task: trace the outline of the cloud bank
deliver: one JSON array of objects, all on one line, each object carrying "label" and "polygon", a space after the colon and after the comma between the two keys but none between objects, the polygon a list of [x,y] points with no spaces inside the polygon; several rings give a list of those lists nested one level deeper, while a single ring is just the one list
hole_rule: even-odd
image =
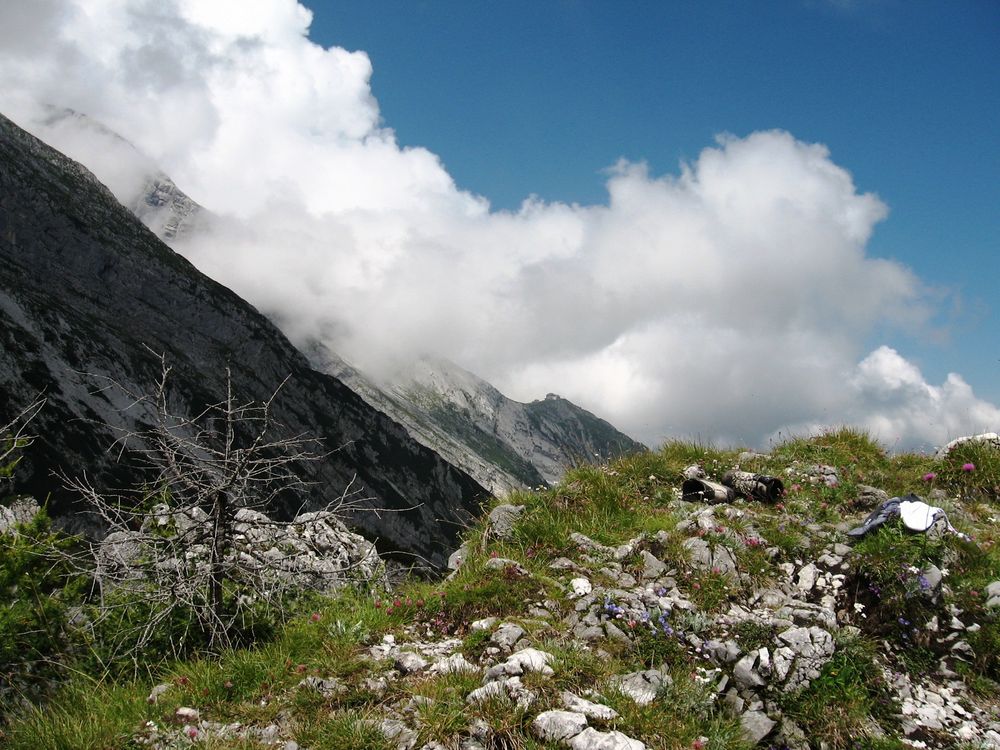
[{"label": "cloud bank", "polygon": [[[904,265],[866,255],[866,243],[888,208],[874,195],[861,193],[823,145],[802,143],[783,130],[721,137],[675,174],[651,175],[644,164],[621,161],[607,172],[607,205],[550,204],[528,197],[518,211],[492,211],[487,200],[459,188],[433,152],[401,147],[380,117],[367,54],[315,45],[307,37],[311,13],[293,0],[38,0],[0,7],[0,110],[89,167],[127,203],[156,163],[190,196],[221,218],[174,248],[269,315],[300,345],[318,339],[362,368],[387,377],[413,357],[427,353],[452,359],[525,401],[555,390],[652,445],[674,435],[764,446],[772,436],[842,424],[865,426],[884,442],[906,448],[1000,425],[1000,409],[979,399],[956,373],[938,387],[926,382],[918,368],[887,345],[865,352],[873,330],[920,331],[934,311],[922,283]],[[43,105],[71,107],[108,126],[149,158],[72,119],[45,126]]]}]

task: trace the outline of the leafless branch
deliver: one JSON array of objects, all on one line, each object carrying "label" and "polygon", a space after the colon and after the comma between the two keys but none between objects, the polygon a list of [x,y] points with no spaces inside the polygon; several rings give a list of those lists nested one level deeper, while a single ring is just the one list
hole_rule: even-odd
[{"label": "leafless branch", "polygon": [[[29,446],[34,440],[35,436],[28,433],[28,426],[45,405],[46,401],[45,397],[38,397],[5,425],[0,426],[0,469],[4,469],[10,463],[16,463],[15,453],[19,450]],[[9,471],[0,472],[0,481],[8,477]]]},{"label": "leafless branch", "polygon": [[118,633],[120,647],[135,657],[178,608],[192,615],[213,648],[230,647],[234,628],[249,606],[279,609],[289,593],[302,588],[331,589],[356,579],[382,574],[375,546],[348,534],[338,517],[365,504],[352,483],[319,511],[281,522],[265,515],[278,499],[301,493],[310,486],[296,472],[297,467],[325,456],[312,451],[319,441],[302,435],[283,435],[271,412],[284,381],[264,402],[238,401],[227,369],[226,399],[204,408],[194,417],[173,413],[168,388],[171,369],[160,354],[160,374],[152,394],[135,393],[112,379],[103,378],[102,388],[118,388],[132,407],[142,404],[151,411],[153,424],[122,433],[116,442],[148,470],[149,482],[129,492],[108,493],[97,490],[86,476],[61,476],[65,486],[80,496],[109,532],[93,549],[99,618],[121,618],[122,608],[141,601],[153,615],[141,623]]}]

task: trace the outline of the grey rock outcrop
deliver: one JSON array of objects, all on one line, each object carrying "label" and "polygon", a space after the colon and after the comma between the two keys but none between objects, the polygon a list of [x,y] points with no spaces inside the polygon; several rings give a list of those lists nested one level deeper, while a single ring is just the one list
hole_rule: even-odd
[{"label": "grey rock outcrop", "polygon": [[421,358],[389,384],[378,383],[318,343],[306,351],[317,368],[337,376],[373,405],[406,426],[414,437],[460,467],[499,497],[513,490],[559,482],[566,470],[581,463],[592,463],[643,450],[644,446],[616,429],[611,424],[563,398],[550,393],[545,399],[523,404],[508,398],[490,383],[444,359]]},{"label": "grey rock outcrop", "polygon": [[17,534],[17,526],[29,523],[39,511],[39,505],[32,497],[16,499],[10,506],[0,505],[0,534]]}]

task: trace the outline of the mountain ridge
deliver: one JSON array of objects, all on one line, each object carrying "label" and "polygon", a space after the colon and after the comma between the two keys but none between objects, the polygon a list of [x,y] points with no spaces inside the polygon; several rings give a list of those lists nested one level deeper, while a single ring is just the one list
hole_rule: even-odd
[{"label": "mountain ridge", "polygon": [[475,513],[487,491],[470,477],[412,439],[400,425],[370,407],[338,379],[315,371],[304,357],[271,322],[233,292],[205,276],[159,240],[87,170],[0,116],[0,316],[4,354],[0,362],[0,410],[15,415],[41,391],[48,401],[32,425],[39,438],[18,470],[18,488],[46,498],[51,492],[50,510],[65,517],[80,508],[49,475],[53,470],[87,467],[93,478],[107,486],[122,486],[135,476],[105,453],[117,437],[116,428],[135,426],[135,418],[121,412],[108,393],[94,390],[84,372],[124,383],[136,392],[149,392],[159,367],[146,349],[166,354],[174,371],[178,398],[191,407],[220,401],[227,365],[232,369],[235,386],[243,397],[263,401],[291,373],[275,406],[275,417],[291,430],[321,437],[331,454],[306,471],[311,505],[320,505],[355,484],[364,490],[366,508],[395,511],[382,514],[359,512],[350,517],[353,525],[380,541],[382,548],[414,553],[441,565],[461,526]]},{"label": "mountain ridge", "polygon": [[[603,420],[569,401],[554,402],[544,400],[525,404],[509,399],[490,383],[444,358],[427,356],[415,358],[389,378],[377,378],[351,364],[320,341],[296,342],[316,369],[333,375],[346,383],[370,405],[401,423],[413,438],[472,475],[482,485],[497,495],[554,483],[572,466],[618,456],[646,448]],[[71,145],[81,138],[91,142],[89,148],[119,153],[113,164],[101,163],[101,173],[120,201],[163,241],[183,255],[185,243],[224,225],[239,232],[243,226],[213,214],[186,195],[156,162],[115,131],[79,111],[52,107],[38,126],[39,132]]]}]

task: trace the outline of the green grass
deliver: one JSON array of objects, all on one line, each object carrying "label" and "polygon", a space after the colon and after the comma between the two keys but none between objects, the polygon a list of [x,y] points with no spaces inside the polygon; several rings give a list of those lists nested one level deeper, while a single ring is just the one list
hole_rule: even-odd
[{"label": "green grass", "polygon": [[[875,647],[871,642],[861,638],[852,638],[839,641],[832,659],[823,667],[820,677],[812,681],[809,687],[785,699],[784,710],[810,737],[821,737],[833,748],[854,748],[857,742],[871,742],[877,738],[871,736],[871,720],[876,720],[883,726],[894,726],[894,716],[900,708],[894,703],[875,663]],[[880,747],[903,747],[896,744],[887,744]]]},{"label": "green grass", "polygon": [[396,750],[396,743],[389,741],[378,727],[381,717],[379,713],[373,710],[360,713],[352,710],[335,712],[331,714],[312,716],[301,720],[294,734],[294,738],[301,746],[316,750],[357,750],[362,747],[368,750]]},{"label": "green grass", "polygon": [[698,681],[688,669],[673,671],[671,684],[663,687],[655,700],[643,707],[612,688],[604,691],[607,703],[621,715],[612,722],[612,726],[647,744],[648,748],[691,748],[697,738],[707,737],[705,748],[716,750],[742,750],[751,746],[742,738],[738,720],[723,709],[715,698],[711,684]]},{"label": "green grass", "polygon": [[[893,495],[942,491],[933,499],[974,542],[905,533],[892,523],[854,544],[845,584],[848,612],[856,602],[866,616],[851,614],[862,635],[838,642],[834,657],[808,689],[779,699],[785,713],[811,737],[822,737],[832,747],[900,748],[894,707],[876,665],[882,661],[917,676],[932,673],[949,646],[923,627],[933,617],[944,623],[954,605],[981,628],[963,634],[975,653],[970,663],[955,665],[972,692],[988,706],[1000,689],[1000,618],[985,611],[984,588],[1000,576],[1000,452],[980,445],[963,446],[944,459],[918,454],[892,455],[863,432],[840,428],[813,438],[794,438],[775,446],[770,455],[746,459],[739,468],[782,477],[789,492],[774,506],[745,500],[714,510],[719,527],[701,533],[708,543],[728,548],[736,559],[739,576],[693,568],[683,542],[699,532],[676,528],[699,507],[678,500],[682,469],[697,461],[716,479],[737,465],[739,452],[674,441],[659,450],[627,457],[606,466],[575,468],[558,487],[514,494],[503,502],[526,505],[509,538],[497,540],[482,519],[466,535],[471,551],[461,569],[447,581],[409,580],[392,593],[347,591],[333,598],[303,597],[294,605],[294,617],[260,630],[255,644],[221,654],[152,663],[144,681],[72,678],[45,708],[23,708],[0,728],[0,746],[16,748],[119,748],[150,719],[162,723],[180,705],[197,706],[204,718],[263,727],[281,717],[295,740],[312,750],[395,747],[377,728],[387,706],[409,707],[419,741],[456,745],[476,718],[490,726],[489,750],[541,749],[527,725],[539,711],[561,707],[560,690],[584,694],[596,688],[621,715],[594,727],[621,731],[655,748],[687,748],[704,736],[707,748],[745,748],[737,720],[698,678],[705,661],[685,640],[688,635],[736,640],[743,652],[774,644],[774,628],[748,620],[722,627],[715,617],[759,588],[781,584],[780,563],[807,560],[835,542],[847,542],[841,531],[873,510],[858,499],[858,484],[874,485]],[[382,691],[368,681],[388,673],[392,664],[370,658],[369,648],[390,633],[398,640],[461,637],[463,654],[471,661],[487,658],[490,631],[470,631],[469,623],[489,615],[524,625],[534,646],[554,654],[552,678],[525,674],[522,681],[539,696],[527,712],[500,698],[470,708],[464,697],[481,683],[482,674],[403,677]],[[700,611],[676,610],[660,624],[658,610],[627,629],[630,641],[599,640],[586,646],[567,640],[561,620],[575,609],[564,588],[572,574],[549,567],[557,557],[571,557],[595,585],[619,586],[618,576],[606,574],[612,557],[587,562],[569,536],[577,531],[611,548],[641,536],[638,550],[620,562],[624,571],[642,580],[642,549],[663,560],[680,590]],[[614,675],[666,665],[675,681],[655,703],[641,708],[609,687]],[[836,466],[841,482],[830,488],[784,472],[790,465],[800,472],[817,463]],[[945,588],[935,597],[921,586],[920,571],[930,562],[945,571]],[[296,687],[306,677],[336,678],[345,688],[332,696]],[[159,681],[171,685],[155,707],[145,703],[150,688]],[[254,743],[237,740],[201,744],[212,748],[252,748]],[[531,609],[544,601],[553,617],[534,621]],[[488,568],[492,557],[509,558],[522,567]],[[876,724],[889,735],[874,737]]]},{"label": "green grass", "polygon": [[0,745],[9,750],[117,750],[125,745],[128,737],[145,721],[154,717],[145,700],[142,687],[133,683],[103,684],[81,677],[67,686],[46,706],[27,706],[7,728],[0,728]]}]

